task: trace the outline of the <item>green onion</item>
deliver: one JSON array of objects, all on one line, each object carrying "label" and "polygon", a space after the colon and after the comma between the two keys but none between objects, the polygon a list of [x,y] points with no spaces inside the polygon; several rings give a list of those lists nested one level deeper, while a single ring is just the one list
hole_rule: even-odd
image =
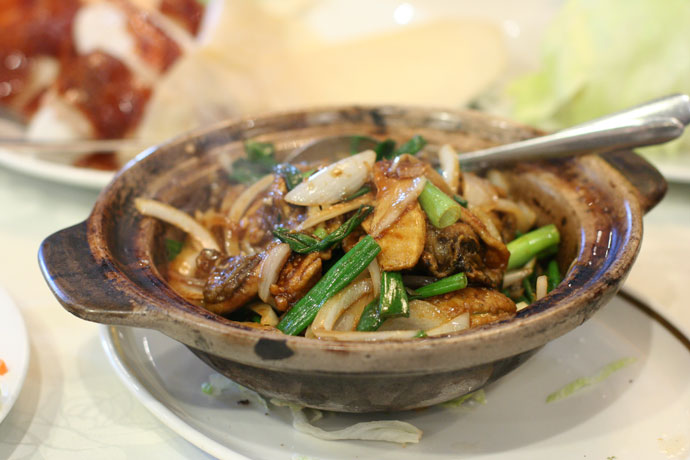
[{"label": "green onion", "polygon": [[424,330],[420,330],[412,337],[415,338],[424,338],[428,337],[425,331]]},{"label": "green onion", "polygon": [[466,208],[468,207],[468,201],[459,195],[457,194],[455,194],[453,198],[455,201],[463,207]]},{"label": "green onion", "polygon": [[368,143],[377,141],[371,137],[358,135],[354,135],[350,137],[350,154],[353,155],[362,152],[363,150],[360,145],[363,141]]},{"label": "green onion", "polygon": [[391,159],[404,154],[409,154],[414,155],[424,148],[427,142],[421,135],[415,135],[408,141],[396,149],[396,143],[391,138],[378,143],[374,149],[377,155],[376,157],[376,161],[387,159]]},{"label": "green onion", "polygon": [[396,143],[391,138],[386,140],[378,143],[374,149],[376,153],[376,161],[380,161],[386,159],[391,159],[395,157],[395,151]]},{"label": "green onion", "polygon": [[523,278],[522,283],[524,291],[524,296],[526,300],[526,303],[531,304],[534,300],[535,296],[534,295],[534,291],[533,289],[529,278]]},{"label": "green onion", "polygon": [[230,179],[236,182],[246,184],[255,182],[259,179],[272,171],[273,167],[277,164],[275,160],[275,149],[272,143],[265,143],[248,140],[244,146],[246,154],[246,158],[240,158],[234,161],[232,165],[232,170],[229,175]]},{"label": "green onion", "polygon": [[319,225],[313,232],[316,237],[322,240],[323,239],[328,235],[328,234],[323,225]]},{"label": "green onion", "polygon": [[552,247],[557,245],[560,241],[560,235],[557,228],[553,224],[549,224],[520,236],[507,244],[507,248],[510,254],[507,270],[523,266],[527,262],[541,252]]},{"label": "green onion", "polygon": [[423,137],[419,135],[415,135],[408,141],[396,150],[394,156],[399,156],[403,154],[409,154],[414,155],[423,149],[427,142]]},{"label": "green onion", "polygon": [[381,248],[371,236],[367,235],[333,265],[323,277],[316,283],[312,289],[289,310],[278,324],[277,328],[286,334],[296,335],[302,332],[314,319],[319,310],[327,300],[344,288],[362,272],[376,256],[380,252]]},{"label": "green onion", "polygon": [[357,331],[374,331],[379,328],[383,321],[380,314],[379,307],[379,299],[377,298],[368,304],[363,310],[356,328]]},{"label": "green onion", "polygon": [[165,243],[166,252],[168,261],[174,260],[181,251],[183,246],[183,242],[177,240],[166,238]]},{"label": "green onion", "polygon": [[433,283],[418,288],[413,296],[414,299],[421,299],[444,294],[465,288],[468,283],[467,277],[465,273],[459,273],[447,277]]},{"label": "green onion", "polygon": [[633,363],[636,359],[632,356],[627,358],[623,358],[612,362],[602,368],[594,375],[590,377],[584,377],[576,379],[558,390],[548,395],[546,399],[546,403],[554,402],[569,396],[585,387],[593,385],[601,382],[617,371]]},{"label": "green onion", "polygon": [[351,195],[347,197],[344,201],[350,201],[358,197],[366,194],[370,192],[371,188],[370,187],[365,185]]},{"label": "green onion", "polygon": [[289,244],[292,251],[303,254],[325,250],[340,242],[356,228],[372,212],[373,207],[369,205],[361,205],[354,215],[334,231],[320,240],[304,233],[294,232],[282,227],[275,228],[272,233],[276,237],[285,243]]},{"label": "green onion", "polygon": [[381,273],[381,290],[379,307],[378,309],[382,320],[392,317],[402,316],[409,317],[409,308],[408,297],[400,273],[396,272],[384,272]]},{"label": "green onion", "polygon": [[434,185],[427,181],[421,194],[418,199],[422,208],[425,212],[433,225],[438,228],[444,228],[457,222],[461,215],[462,207],[455,201],[449,197]]},{"label": "green onion", "polygon": [[206,394],[209,395],[213,395],[215,391],[214,387],[208,382],[203,382],[201,385],[201,391]]},{"label": "green onion", "polygon": [[558,264],[555,258],[548,263],[546,272],[547,276],[547,291],[549,292],[556,288],[557,286],[562,280]]},{"label": "green onion", "polygon": [[285,181],[288,190],[291,190],[301,183],[303,179],[302,172],[297,168],[293,165],[286,163],[282,163],[284,164],[279,164],[273,167],[273,171],[274,173],[283,177]]}]

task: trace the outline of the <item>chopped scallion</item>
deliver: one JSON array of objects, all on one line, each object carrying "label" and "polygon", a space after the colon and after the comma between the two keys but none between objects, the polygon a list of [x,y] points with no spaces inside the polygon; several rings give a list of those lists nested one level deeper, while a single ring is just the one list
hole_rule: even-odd
[{"label": "chopped scallion", "polygon": [[414,299],[421,299],[444,294],[465,288],[468,283],[467,277],[465,273],[458,273],[421,287],[416,290],[415,291]]},{"label": "chopped scallion", "polygon": [[543,251],[557,245],[560,241],[560,235],[555,225],[550,224],[527,233],[513,240],[506,245],[510,255],[507,270],[517,268],[522,266],[538,254]]},{"label": "chopped scallion", "polygon": [[427,181],[421,194],[418,199],[419,203],[433,225],[438,228],[443,228],[453,224],[459,220],[463,208],[454,200],[441,191],[438,187]]}]

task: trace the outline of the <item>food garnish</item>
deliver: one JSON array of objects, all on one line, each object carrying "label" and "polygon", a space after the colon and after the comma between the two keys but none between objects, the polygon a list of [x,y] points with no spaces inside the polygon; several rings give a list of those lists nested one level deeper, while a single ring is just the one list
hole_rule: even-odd
[{"label": "food garnish", "polygon": [[603,367],[595,374],[591,376],[579,378],[567,384],[558,390],[548,395],[546,399],[546,403],[554,402],[570,396],[586,387],[602,382],[614,373],[635,362],[637,360],[633,357],[626,357],[612,362]]}]

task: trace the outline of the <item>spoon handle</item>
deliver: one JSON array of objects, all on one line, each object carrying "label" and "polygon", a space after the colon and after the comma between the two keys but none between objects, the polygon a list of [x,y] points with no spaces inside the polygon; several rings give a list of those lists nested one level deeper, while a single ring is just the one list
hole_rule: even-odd
[{"label": "spoon handle", "polygon": [[463,169],[476,169],[487,166],[496,166],[520,161],[550,159],[606,151],[664,143],[680,136],[684,130],[684,124],[675,118],[648,118],[644,119],[634,119],[616,123],[592,124],[570,128],[556,133],[505,145],[458,155]]}]

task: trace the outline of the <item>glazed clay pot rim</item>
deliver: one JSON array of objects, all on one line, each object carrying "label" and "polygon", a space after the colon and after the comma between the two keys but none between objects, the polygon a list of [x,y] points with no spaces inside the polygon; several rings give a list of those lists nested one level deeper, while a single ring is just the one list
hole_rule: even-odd
[{"label": "glazed clay pot rim", "polygon": [[[204,332],[234,336],[250,345],[261,339],[284,341],[291,348],[302,350],[344,351],[363,354],[384,353],[394,350],[409,352],[420,352],[425,349],[454,348],[473,345],[481,347],[497,341],[502,344],[515,342],[516,348],[498,353],[493,359],[518,353],[538,346],[572,328],[565,324],[573,319],[573,314],[607,290],[601,283],[587,281],[577,284],[568,291],[566,284],[574,278],[572,271],[561,285],[545,299],[530,306],[538,312],[506,322],[443,337],[432,337],[422,341],[417,339],[395,340],[374,343],[366,342],[326,341],[288,336],[278,333],[261,331],[209,317],[195,316],[195,327]],[[245,129],[272,124],[280,120],[295,116],[312,117],[327,117],[328,113],[351,110],[350,106],[273,114],[257,118],[249,117],[216,125],[176,139],[149,150],[129,164],[102,193],[87,223],[92,253],[102,260],[107,260],[109,256],[106,245],[96,244],[91,240],[103,227],[104,212],[108,205],[108,196],[116,190],[122,176],[139,163],[150,161],[153,156],[181,144],[212,134],[218,130]],[[641,232],[641,211],[635,192],[620,174],[599,158],[593,157],[586,161],[600,162],[603,168],[608,168],[624,199],[629,205],[630,227],[623,240],[625,247],[619,248],[620,257],[604,271],[618,275],[626,273],[638,252]],[[521,128],[517,124],[484,114],[433,108],[375,107],[357,107],[356,110],[411,111],[419,116],[445,114],[501,128],[506,124],[512,128]],[[128,289],[166,311],[164,315],[185,321],[191,319],[185,312],[167,309],[145,287],[130,285]],[[562,329],[554,326],[552,336],[545,335],[542,327],[546,323],[564,323]],[[578,258],[583,262],[587,262],[581,246]],[[532,330],[535,334],[532,340],[523,340]],[[558,305],[545,307],[557,301]]]}]

